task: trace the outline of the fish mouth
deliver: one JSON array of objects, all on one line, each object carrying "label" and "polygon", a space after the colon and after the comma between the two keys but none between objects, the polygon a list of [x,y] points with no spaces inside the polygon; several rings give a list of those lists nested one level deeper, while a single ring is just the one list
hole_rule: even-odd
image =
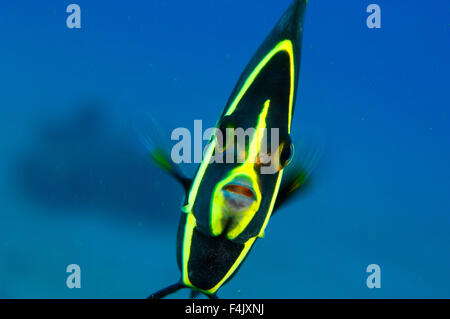
[{"label": "fish mouth", "polygon": [[222,192],[226,202],[228,209],[235,212],[241,212],[247,210],[256,200],[256,194],[249,179],[245,177],[237,177],[223,187]]}]

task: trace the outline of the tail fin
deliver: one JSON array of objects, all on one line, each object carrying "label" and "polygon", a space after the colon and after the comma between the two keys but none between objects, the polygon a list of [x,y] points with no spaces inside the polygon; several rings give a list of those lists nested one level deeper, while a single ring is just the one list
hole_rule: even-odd
[{"label": "tail fin", "polygon": [[197,290],[193,290],[192,288],[190,295],[190,299],[195,299],[199,297],[202,294],[209,299],[218,299],[220,298],[216,295],[218,294],[209,294],[203,293]]},{"label": "tail fin", "polygon": [[174,293],[181,289],[186,288],[188,288],[181,282],[179,282],[172,285],[162,289],[150,295],[147,299],[161,299],[165,297],[170,294]]},{"label": "tail fin", "polygon": [[[160,290],[150,295],[147,299],[161,299],[167,296],[176,292],[181,289],[185,288],[189,288],[186,285],[181,282],[178,282],[174,284]],[[194,299],[198,297],[201,293],[200,291],[194,290],[192,288],[190,295],[190,299]],[[210,295],[210,294],[203,293],[207,298],[212,299],[218,299],[218,298],[217,294]]]},{"label": "tail fin", "polygon": [[197,290],[191,290],[190,295],[190,299],[195,299],[201,295],[201,292]]}]

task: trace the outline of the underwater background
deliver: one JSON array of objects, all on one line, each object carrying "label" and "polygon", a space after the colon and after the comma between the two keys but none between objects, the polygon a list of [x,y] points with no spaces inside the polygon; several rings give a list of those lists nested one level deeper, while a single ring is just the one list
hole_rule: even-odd
[{"label": "underwater background", "polygon": [[[204,128],[214,126],[242,70],[289,4],[291,0],[139,1],[116,2],[76,0],[81,9],[81,29],[66,28],[68,1],[2,1],[0,16],[0,298],[143,298],[179,279],[175,256],[175,239],[184,189],[151,164],[140,141],[139,130],[149,113],[156,121],[151,122],[171,147],[170,132],[177,127],[193,128],[194,119],[202,119]],[[313,173],[309,190],[282,208],[269,222],[264,239],[259,240],[236,276],[218,292],[221,298],[450,298],[450,41],[450,1],[350,1],[310,0],[306,13],[298,97],[293,122],[292,141],[320,151],[320,161]],[[368,29],[366,7],[373,2],[381,7],[381,29]],[[366,266],[377,263],[381,268],[381,289],[368,289]],[[81,266],[81,289],[69,289],[66,285],[68,264]],[[192,175],[197,164],[189,164],[183,168]],[[185,289],[170,298],[188,298]],[[296,148],[296,156],[302,157],[302,148]]]}]

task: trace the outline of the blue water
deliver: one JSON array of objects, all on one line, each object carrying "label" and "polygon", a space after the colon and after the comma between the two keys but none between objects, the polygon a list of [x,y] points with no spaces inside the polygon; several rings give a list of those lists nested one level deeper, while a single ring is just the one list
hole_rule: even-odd
[{"label": "blue water", "polygon": [[[53,1],[15,1],[2,3],[0,18],[0,298],[142,298],[180,278],[175,259],[175,237],[183,192],[180,186],[150,164],[136,135],[135,124],[150,112],[167,136],[176,127],[192,128],[194,119],[202,119],[204,127],[213,126],[246,63],[291,1],[287,0],[225,0],[113,2],[78,0],[82,12],[82,28],[78,30],[66,28],[66,3]],[[293,138],[321,151],[321,160],[313,174],[311,188],[303,197],[286,205],[269,223],[265,238],[257,242],[253,251],[233,280],[219,291],[223,298],[450,298],[450,116],[450,62],[450,2],[438,0],[431,3],[377,0],[382,12],[382,29],[366,28],[366,6],[375,1],[351,1],[311,0],[306,14],[298,101],[293,122]],[[66,265],[79,264],[82,270],[81,289],[66,288]],[[381,266],[381,289],[371,289],[366,286],[366,266],[375,263]],[[183,169],[191,173],[196,165],[189,165]],[[188,297],[185,290],[173,297]]]}]

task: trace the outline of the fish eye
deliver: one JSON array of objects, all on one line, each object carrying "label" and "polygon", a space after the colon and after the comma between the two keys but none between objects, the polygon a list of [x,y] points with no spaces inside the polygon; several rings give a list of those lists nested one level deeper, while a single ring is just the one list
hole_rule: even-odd
[{"label": "fish eye", "polygon": [[258,157],[257,156],[257,161],[256,163],[260,165],[270,165],[272,160],[272,155],[269,153],[260,153]]},{"label": "fish eye", "polygon": [[221,153],[225,152],[231,145],[233,141],[229,136],[227,136],[230,130],[226,130],[231,128],[229,127],[221,126],[216,130],[215,135],[216,140],[217,144],[217,151]]},{"label": "fish eye", "polygon": [[[256,164],[262,166],[269,167],[275,164],[275,172],[278,172],[285,168],[290,162],[293,156],[294,152],[294,147],[292,143],[286,144],[282,143],[279,148],[280,152],[270,153],[260,153],[257,158]],[[279,153],[279,159],[275,158]]]}]

